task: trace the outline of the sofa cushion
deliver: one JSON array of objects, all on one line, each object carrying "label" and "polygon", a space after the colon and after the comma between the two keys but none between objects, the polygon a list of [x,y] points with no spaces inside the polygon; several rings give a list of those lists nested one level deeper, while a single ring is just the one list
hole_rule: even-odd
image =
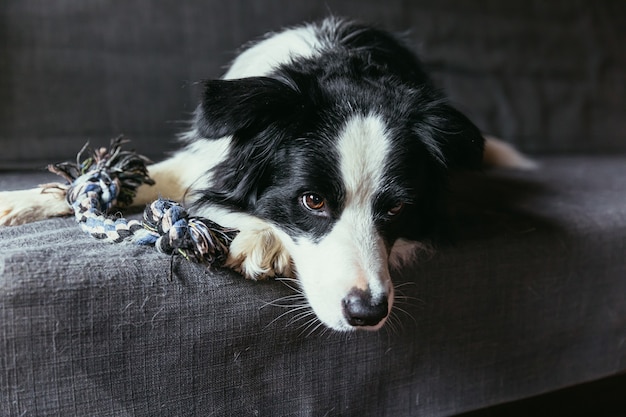
[{"label": "sofa cushion", "polygon": [[[70,218],[56,219],[0,229],[0,401],[1,415],[199,416],[214,415],[320,416],[325,415],[370,416],[448,415],[522,398],[626,370],[626,160],[621,157],[542,158],[542,168],[534,172],[492,171],[455,178],[451,189],[454,238],[431,254],[424,254],[395,275],[399,298],[392,320],[381,332],[335,333],[318,326],[311,316],[298,316],[300,310],[281,307],[290,304],[293,282],[250,282],[229,271],[205,267],[158,253],[151,248],[100,243],[81,233]],[[0,187],[50,181],[42,175],[18,173],[0,175]]]}]

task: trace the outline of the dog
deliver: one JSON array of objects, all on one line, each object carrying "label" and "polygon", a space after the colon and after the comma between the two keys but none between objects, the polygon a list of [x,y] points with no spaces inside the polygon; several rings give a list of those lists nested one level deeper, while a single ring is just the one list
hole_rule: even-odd
[{"label": "dog", "polygon": [[[372,26],[333,17],[317,23],[306,24],[270,34],[244,48],[221,79],[204,81],[204,93],[192,119],[191,126],[181,137],[182,149],[161,162],[149,166],[149,173],[156,186],[140,186],[134,203],[142,206],[161,196],[185,203],[192,213],[240,231],[232,243],[226,265],[252,280],[274,277],[294,277],[313,312],[324,325],[337,331],[378,330],[385,324],[394,303],[394,287],[389,271],[411,257],[420,243],[431,240],[445,220],[445,192],[449,171],[480,168],[486,161],[502,165],[524,165],[527,161],[513,149],[496,140],[485,140],[478,128],[436,89],[416,55],[401,38]],[[36,189],[0,193],[0,224],[13,225],[68,214],[70,210],[61,195]]]}]

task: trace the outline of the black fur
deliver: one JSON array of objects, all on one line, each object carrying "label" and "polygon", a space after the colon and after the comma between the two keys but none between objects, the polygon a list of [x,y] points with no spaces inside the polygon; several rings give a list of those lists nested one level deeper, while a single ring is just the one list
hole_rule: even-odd
[{"label": "black fur", "polygon": [[[233,134],[233,148],[230,156],[212,171],[215,181],[211,188],[202,191],[198,204],[208,201],[250,213],[275,223],[293,235],[302,234],[318,237],[328,232],[342,212],[344,193],[337,170],[338,158],[334,150],[334,142],[348,118],[355,115],[378,114],[389,128],[394,150],[388,164],[385,188],[373,203],[380,232],[391,242],[399,237],[421,239],[432,233],[442,213],[443,196],[448,169],[480,167],[482,161],[483,139],[479,131],[465,116],[448,104],[432,84],[415,55],[402,42],[386,32],[359,24],[345,23],[319,35],[335,45],[314,59],[295,59],[268,76],[225,81],[206,81],[204,96],[196,118],[196,128],[203,138],[218,138]],[[300,203],[300,196],[306,192],[315,192],[326,197],[329,207],[329,217],[311,215]],[[393,219],[387,217],[388,210],[399,202],[406,203],[405,210]]]}]

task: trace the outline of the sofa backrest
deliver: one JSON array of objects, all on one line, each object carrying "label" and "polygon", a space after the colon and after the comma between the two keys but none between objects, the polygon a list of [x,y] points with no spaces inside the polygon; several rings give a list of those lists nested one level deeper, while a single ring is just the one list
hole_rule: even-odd
[{"label": "sofa backrest", "polygon": [[361,19],[395,31],[405,31],[440,87],[485,131],[502,137],[531,152],[626,152],[626,53],[626,1],[572,1],[529,2],[525,0],[457,2],[433,0],[414,1],[392,0],[328,0],[324,2],[298,2],[290,0],[239,1],[158,1],[141,0],[113,2],[94,1],[3,0],[0,4],[0,140],[0,168],[35,167],[70,158],[88,139],[93,144],[107,144],[109,138],[123,133],[133,140],[134,147],[154,158],[175,147],[174,135],[184,129],[200,93],[199,81],[220,76],[240,44],[283,26],[319,19],[331,13]]}]

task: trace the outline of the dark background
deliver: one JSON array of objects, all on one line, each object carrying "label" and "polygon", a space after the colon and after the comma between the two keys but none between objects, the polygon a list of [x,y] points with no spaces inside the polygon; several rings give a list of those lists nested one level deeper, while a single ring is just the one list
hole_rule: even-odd
[{"label": "dark background", "polygon": [[69,159],[89,139],[94,144],[107,144],[110,137],[123,133],[132,138],[137,149],[158,160],[163,151],[175,149],[175,134],[183,130],[200,92],[199,81],[220,76],[240,45],[267,32],[333,14],[361,19],[395,31],[405,32],[440,86],[458,107],[467,113],[484,131],[500,136],[531,153],[599,153],[626,152],[626,53],[626,1],[576,1],[478,0],[472,1],[410,0],[330,0],[322,2],[303,2],[290,0],[181,2],[177,0],[153,1],[57,0],[3,0],[0,13],[0,168],[40,167],[49,162]]}]

